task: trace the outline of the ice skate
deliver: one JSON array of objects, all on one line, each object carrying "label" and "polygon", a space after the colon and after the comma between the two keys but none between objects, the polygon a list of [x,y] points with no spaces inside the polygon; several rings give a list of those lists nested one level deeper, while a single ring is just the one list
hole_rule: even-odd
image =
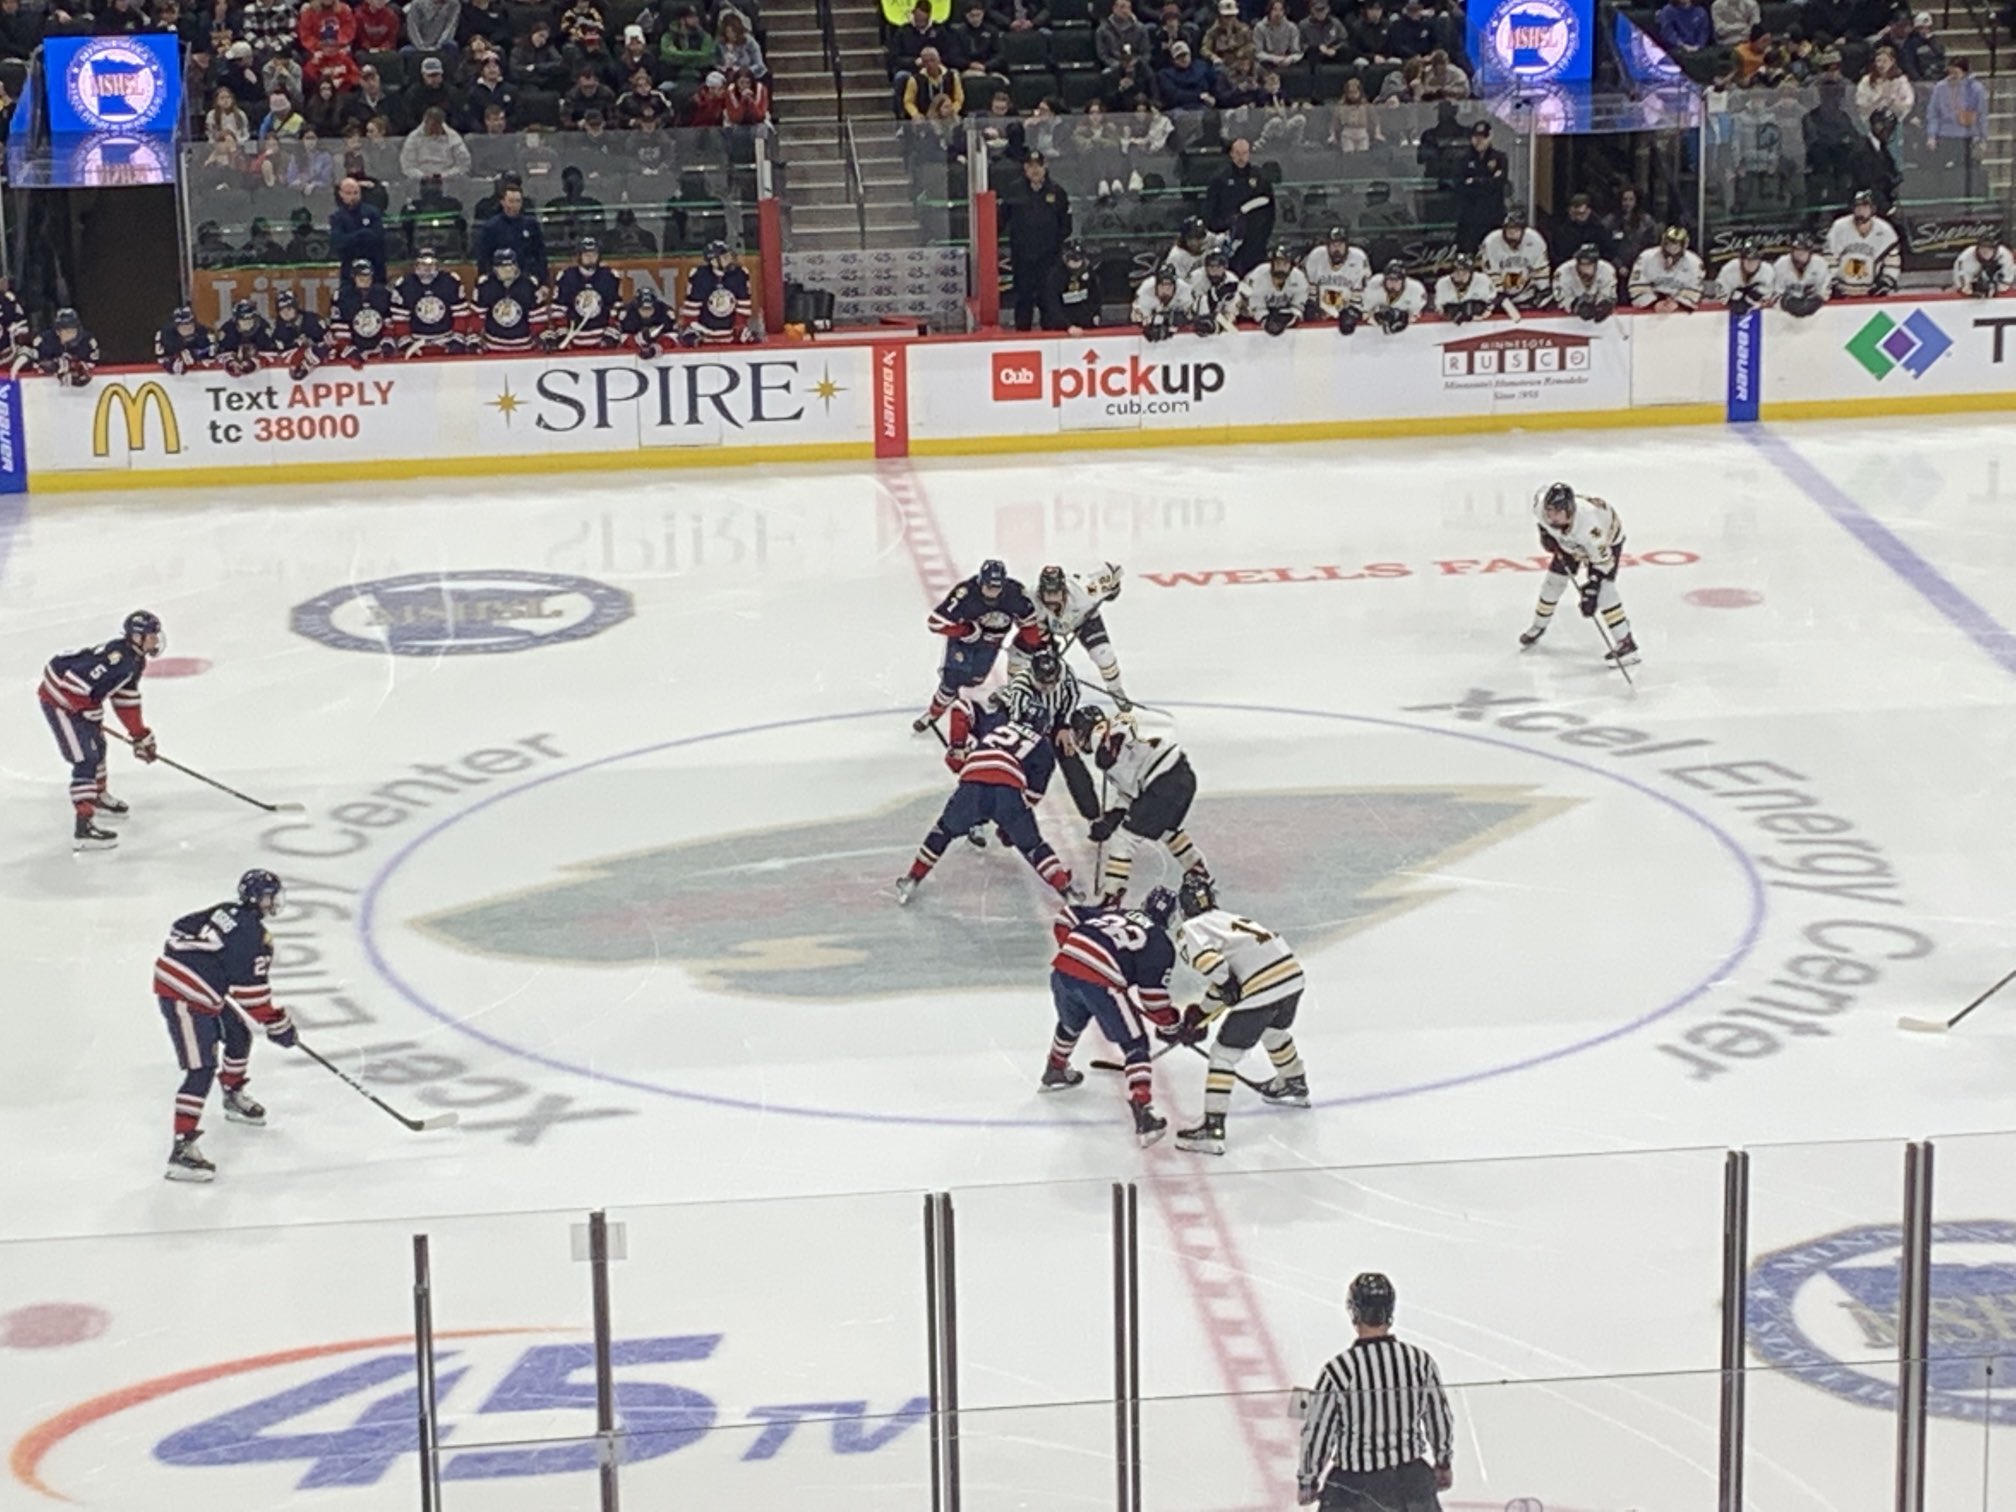
[{"label": "ice skate", "polygon": [[101,792],[95,800],[95,808],[97,812],[119,817],[127,815],[131,809],[128,804],[107,792]]},{"label": "ice skate", "polygon": [[1605,661],[1622,667],[1640,664],[1641,656],[1633,636],[1627,634],[1612,650],[1605,654]]},{"label": "ice skate", "polygon": [[198,1147],[198,1133],[176,1136],[168,1161],[165,1178],[172,1181],[203,1183],[211,1182],[216,1174],[216,1166],[205,1157]]},{"label": "ice skate", "polygon": [[76,818],[73,833],[73,849],[78,852],[108,850],[116,847],[118,840],[116,833],[99,828],[90,817],[80,815]]},{"label": "ice skate", "polygon": [[1167,1121],[1158,1114],[1149,1103],[1131,1103],[1136,1136],[1140,1147],[1147,1148],[1163,1137],[1167,1130]]},{"label": "ice skate", "polygon": [[1175,1137],[1177,1148],[1190,1152],[1217,1155],[1224,1154],[1226,1135],[1223,1114],[1207,1114],[1198,1126],[1178,1131]]},{"label": "ice skate", "polygon": [[262,1105],[248,1096],[242,1086],[238,1088],[225,1088],[222,1092],[222,1105],[224,1114],[228,1121],[261,1127],[265,1126],[267,1112]]},{"label": "ice skate", "polygon": [[1545,634],[1548,627],[1545,623],[1533,625],[1519,636],[1518,641],[1521,648],[1529,648],[1538,642]]},{"label": "ice skate", "polygon": [[1085,1074],[1072,1067],[1047,1064],[1039,1082],[1039,1090],[1047,1093],[1071,1089],[1083,1084]]},{"label": "ice skate", "polygon": [[914,896],[919,885],[920,879],[906,875],[897,880],[895,886],[896,900],[900,906],[907,906]]},{"label": "ice skate", "polygon": [[1282,1106],[1308,1107],[1310,1103],[1309,1090],[1305,1076],[1277,1077],[1258,1089],[1261,1096],[1269,1103]]}]

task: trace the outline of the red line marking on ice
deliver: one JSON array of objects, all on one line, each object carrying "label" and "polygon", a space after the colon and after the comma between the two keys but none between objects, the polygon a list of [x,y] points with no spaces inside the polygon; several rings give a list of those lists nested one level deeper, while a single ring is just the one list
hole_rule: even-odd
[{"label": "red line marking on ice", "polygon": [[926,488],[908,466],[879,467],[876,477],[897,518],[900,534],[926,598],[935,607],[960,581]]}]

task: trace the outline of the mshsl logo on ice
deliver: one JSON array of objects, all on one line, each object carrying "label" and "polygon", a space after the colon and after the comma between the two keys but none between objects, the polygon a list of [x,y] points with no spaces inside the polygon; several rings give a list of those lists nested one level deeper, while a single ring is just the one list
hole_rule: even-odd
[{"label": "mshsl logo on ice", "polygon": [[[1747,1324],[1751,1348],[1765,1364],[1848,1400],[1888,1412],[1896,1409],[1901,1233],[1896,1225],[1872,1225],[1839,1232],[1763,1256],[1750,1271]],[[1928,1410],[1939,1417],[2016,1426],[2016,1396],[1986,1388],[2007,1381],[2016,1365],[2016,1222],[1980,1220],[1935,1223],[1932,1236]]]},{"label": "mshsl logo on ice", "polygon": [[499,654],[593,637],[632,617],[635,605],[627,592],[584,577],[518,570],[468,571],[408,575],[339,587],[295,607],[289,620],[293,631],[334,649],[418,656]]}]

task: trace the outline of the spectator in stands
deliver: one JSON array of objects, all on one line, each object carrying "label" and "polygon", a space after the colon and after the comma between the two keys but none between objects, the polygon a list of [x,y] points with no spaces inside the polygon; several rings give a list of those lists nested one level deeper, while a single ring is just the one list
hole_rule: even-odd
[{"label": "spectator in stands", "polygon": [[1426,55],[1442,45],[1432,12],[1423,0],[1406,0],[1399,15],[1394,17],[1388,29],[1388,44],[1394,55],[1404,58]]},{"label": "spectator in stands", "polygon": [[604,202],[586,193],[586,178],[581,168],[571,164],[562,170],[563,193],[549,201],[543,212],[543,222],[550,222],[558,240],[564,245],[576,244],[583,237],[599,237],[605,229],[606,209]]},{"label": "spectator in stands", "polygon": [[[1985,143],[1989,103],[1985,86],[1971,75],[1971,58],[1957,54],[1947,61],[1945,77],[1931,90],[1926,116],[1928,147],[1934,162],[1945,168],[1963,167],[1971,170],[1978,163]],[[1962,192],[1972,193],[1971,181]]]},{"label": "spectator in stands", "polygon": [[241,40],[229,44],[214,76],[213,86],[230,88],[237,99],[248,102],[258,100],[264,93],[254,61],[254,52],[250,43]]},{"label": "spectator in stands", "polygon": [[244,11],[241,33],[253,53],[263,57],[287,48],[293,42],[297,10],[294,0],[251,0]]},{"label": "spectator in stands", "polygon": [[1908,78],[1921,82],[1937,79],[1944,69],[1945,52],[1934,31],[1932,13],[1920,10],[1914,17],[1911,31],[1899,50],[1900,66]]},{"label": "spectator in stands", "polygon": [[1276,208],[1272,184],[1252,161],[1250,141],[1240,137],[1229,144],[1225,166],[1207,187],[1202,214],[1208,229],[1229,239],[1228,258],[1233,271],[1242,278],[1268,257],[1275,222]]},{"label": "spectator in stands", "polygon": [[1654,27],[1659,38],[1669,51],[1680,57],[1701,51],[1713,42],[1712,19],[1692,0],[1667,0],[1656,13]]},{"label": "spectator in stands", "polygon": [[672,26],[662,34],[659,43],[661,61],[668,70],[682,79],[699,79],[710,70],[714,51],[714,38],[707,32],[694,6],[686,5],[679,10]]},{"label": "spectator in stands", "polygon": [[[361,149],[353,149],[346,152],[344,160],[344,177],[354,182],[358,187],[359,204],[368,206],[382,214],[389,206],[389,194],[385,185],[371,172]],[[331,223],[332,246],[335,234],[336,216],[332,212]],[[382,220],[379,229],[382,259]]]},{"label": "spectator in stands", "polygon": [[969,0],[961,19],[948,29],[947,40],[952,65],[962,73],[983,74],[991,71],[1000,51],[1000,33],[991,20],[984,0]]},{"label": "spectator in stands", "polygon": [[441,58],[429,56],[422,59],[418,80],[407,88],[402,98],[400,113],[394,122],[417,124],[429,109],[439,109],[445,119],[452,115],[459,116],[459,102],[446,81],[445,66]]},{"label": "spectator in stands", "polygon": [[[584,62],[577,69],[575,85],[561,98],[558,109],[561,123],[564,127],[579,129],[584,114],[593,109],[607,115],[615,106],[615,94],[603,80],[597,66],[591,62]],[[716,76],[709,74],[710,83]]]},{"label": "spectator in stands", "polygon": [[361,74],[354,53],[348,47],[332,47],[317,50],[309,56],[303,67],[304,83],[311,86],[325,79],[330,80],[339,91],[355,90],[361,80]]},{"label": "spectator in stands", "polygon": [[[330,189],[335,181],[335,165],[333,155],[321,145],[321,137],[310,127],[303,130],[297,144],[297,150],[287,155],[283,167],[282,180],[287,187],[307,193],[317,193]],[[304,209],[297,213],[304,215],[309,213]]]},{"label": "spectator in stands", "polygon": [[1252,103],[1260,97],[1262,80],[1254,54],[1250,51],[1232,54],[1218,69],[1218,109],[1228,110]]},{"label": "spectator in stands", "polygon": [[725,118],[726,125],[755,129],[766,130],[770,127],[771,98],[768,86],[745,69],[736,71],[729,81]]},{"label": "spectator in stands", "polygon": [[1251,28],[1239,18],[1239,0],[1218,0],[1216,19],[1204,34],[1201,43],[1202,54],[1206,60],[1221,67],[1231,58],[1241,54],[1252,55],[1254,48]]},{"label": "spectator in stands", "polygon": [[1457,188],[1458,209],[1457,240],[1459,251],[1476,254],[1485,235],[1503,225],[1510,191],[1509,160],[1504,152],[1492,145],[1492,129],[1489,121],[1479,120],[1471,128],[1470,147]]},{"label": "spectator in stands", "polygon": [[1188,42],[1178,41],[1172,45],[1170,64],[1158,73],[1157,84],[1160,102],[1167,110],[1191,110],[1216,108],[1220,84],[1216,70],[1200,59],[1194,58]]},{"label": "spectator in stands", "polygon": [[304,57],[332,47],[346,49],[354,44],[356,32],[355,13],[345,0],[307,0],[296,16],[295,38]]},{"label": "spectator in stands", "polygon": [[205,138],[211,142],[231,141],[240,148],[251,139],[251,127],[244,112],[238,107],[236,94],[227,86],[220,86],[214,94],[211,109],[205,114]]},{"label": "spectator in stands", "polygon": [[1050,24],[1049,8],[1039,0],[1007,0],[999,6],[998,13],[1005,18],[1007,31],[1024,31],[1034,29],[1047,29]]},{"label": "spectator in stands", "polygon": [[924,120],[935,101],[941,94],[952,98],[955,113],[963,110],[964,94],[960,76],[945,66],[936,47],[926,47],[918,57],[916,69],[908,74],[903,85],[901,102],[904,115],[911,120]]},{"label": "spectator in stands", "polygon": [[277,90],[287,92],[298,100],[303,93],[304,81],[301,66],[288,52],[281,52],[265,59],[260,68],[261,91],[269,95]]},{"label": "spectator in stands", "polygon": [[1615,240],[1611,232],[1596,216],[1591,195],[1579,191],[1571,195],[1562,218],[1546,230],[1549,245],[1560,256],[1571,256],[1584,245],[1595,245],[1600,261],[1615,264]]},{"label": "spectator in stands", "polygon": [[1311,0],[1308,12],[1298,28],[1298,38],[1305,55],[1318,64],[1340,64],[1348,60],[1348,37],[1344,25],[1333,13],[1330,0]]},{"label": "spectator in stands", "polygon": [[579,46],[584,35],[591,31],[598,35],[606,33],[606,18],[597,0],[573,0],[560,19],[560,34],[570,44]]},{"label": "spectator in stands", "polygon": [[42,38],[45,12],[38,10],[23,10],[19,0],[0,0],[0,57],[25,61],[32,57]]},{"label": "spectator in stands", "polygon": [[334,76],[326,74],[317,80],[315,87],[303,106],[303,114],[308,126],[320,136],[335,139],[342,135],[344,120],[343,99],[337,92]]},{"label": "spectator in stands", "polygon": [[365,64],[360,68],[358,88],[344,97],[343,103],[360,126],[366,124],[372,116],[382,114],[396,120],[400,109],[400,103],[385,91],[379,69],[373,64]]},{"label": "spectator in stands", "polygon": [[406,0],[404,11],[404,27],[407,44],[406,50],[427,53],[442,51],[455,46],[461,11],[460,0]]},{"label": "spectator in stands", "polygon": [[1180,7],[1172,1],[1161,7],[1157,26],[1153,32],[1151,61],[1157,74],[1170,65],[1170,56],[1174,43],[1180,41],[1189,46],[1194,54],[1198,39],[1197,30],[1185,21]]},{"label": "spectator in stands", "polygon": [[750,31],[745,17],[739,11],[723,6],[717,31],[717,66],[727,74],[739,69],[745,69],[758,79],[767,78],[768,70],[762,48]]},{"label": "spectator in stands", "polygon": [[1870,194],[1878,214],[1887,217],[1892,214],[1901,190],[1903,171],[1893,145],[1900,119],[1891,111],[1880,107],[1869,113],[1867,133],[1858,142],[1854,175],[1855,183]]},{"label": "spectator in stands", "polygon": [[1637,189],[1628,183],[1619,190],[1619,208],[1603,222],[1610,237],[1614,263],[1628,271],[1642,254],[1660,240],[1661,231],[1654,218],[1643,206]]},{"label": "spectator in stands", "polygon": [[1441,100],[1463,100],[1471,97],[1473,90],[1469,79],[1460,66],[1454,63],[1447,52],[1438,48],[1431,52],[1422,63],[1415,87],[1415,98],[1422,101]]},{"label": "spectator in stands", "polygon": [[507,78],[519,87],[557,95],[569,88],[570,75],[566,62],[553,42],[552,27],[543,18],[534,22],[525,37],[513,45],[507,68]]},{"label": "spectator in stands", "polygon": [[268,98],[268,111],[257,129],[257,139],[262,147],[275,140],[296,140],[307,125],[290,96],[281,91],[274,91]]},{"label": "spectator in stands", "polygon": [[644,110],[648,109],[655,113],[662,108],[664,101],[654,88],[650,73],[640,66],[630,75],[628,87],[618,99],[614,108],[617,125],[625,129],[633,129]]},{"label": "spectator in stands", "polygon": [[1346,28],[1349,44],[1363,62],[1398,64],[1404,61],[1396,52],[1389,38],[1390,25],[1381,0],[1364,0],[1355,18],[1348,23]]},{"label": "spectator in stands", "polygon": [[488,276],[496,250],[508,246],[516,253],[521,270],[542,287],[547,284],[547,258],[544,240],[538,221],[525,211],[523,189],[509,184],[502,192],[497,213],[481,223],[477,230],[474,258],[479,276]]},{"label": "spectator in stands", "polygon": [[355,49],[360,52],[395,51],[399,45],[403,23],[403,18],[398,8],[386,0],[359,0],[355,13]]},{"label": "spectator in stands", "polygon": [[614,59],[614,65],[622,79],[626,82],[639,68],[643,68],[655,84],[660,81],[662,65],[650,45],[645,29],[641,24],[631,23],[625,27],[619,48]]},{"label": "spectator in stands", "polygon": [[[1749,35],[1733,49],[1730,66],[1734,83],[1739,86],[1749,86],[1764,71],[1775,46],[1775,40],[1767,28],[1759,24],[1752,27]],[[1766,108],[1760,97],[1756,107],[1759,114],[1763,114]]]},{"label": "spectator in stands", "polygon": [[[923,130],[914,133],[915,140],[906,141],[906,155],[911,159],[911,170],[925,185],[949,187],[945,175],[949,164],[963,170],[968,154],[967,134],[949,96],[941,94],[933,99]],[[934,187],[931,194],[943,192]]]},{"label": "spectator in stands", "polygon": [[1734,48],[1750,37],[1752,29],[1762,23],[1762,12],[1758,0],[1712,0],[1710,15],[1714,41],[1719,47]]},{"label": "spectator in stands", "polygon": [[1269,0],[1265,17],[1253,29],[1255,56],[1263,71],[1268,69],[1281,70],[1291,68],[1301,60],[1304,50],[1299,29],[1288,17],[1285,0]]},{"label": "spectator in stands", "polygon": [[1125,189],[1128,171],[1122,137],[1117,123],[1111,119],[1102,101],[1095,96],[1069,127],[1069,152],[1076,176],[1081,182],[1088,177],[1095,183],[1095,193],[1101,202],[1108,202]]},{"label": "spectator in stands", "polygon": [[1329,141],[1343,154],[1369,152],[1373,143],[1384,140],[1377,112],[1366,97],[1360,77],[1353,73],[1346,81],[1343,94],[1333,111]]},{"label": "spectator in stands", "polygon": [[458,45],[465,47],[472,37],[481,35],[495,49],[507,49],[512,41],[511,23],[495,0],[464,0],[456,27],[455,38]]},{"label": "spectator in stands", "polygon": [[148,28],[148,19],[139,8],[138,0],[109,0],[109,5],[100,0],[100,7],[90,16],[90,31],[98,36],[133,34]]},{"label": "spectator in stands", "polygon": [[447,124],[445,113],[439,106],[428,108],[422,115],[419,126],[405,137],[400,149],[400,171],[405,178],[416,181],[430,177],[446,179],[467,177],[471,168],[470,153],[460,134]]},{"label": "spectator in stands", "polygon": [[945,40],[943,30],[932,20],[932,8],[927,0],[920,0],[912,9],[910,20],[892,33],[887,50],[888,69],[899,97],[909,74],[915,70],[919,59],[926,48],[939,51]]},{"label": "spectator in stands", "polygon": [[1072,220],[1069,198],[1062,186],[1050,180],[1045,156],[1039,151],[1032,151],[1024,158],[1022,182],[1012,195],[1004,193],[1001,206],[1006,222],[1015,328],[1020,331],[1031,330],[1049,274],[1059,265],[1063,246],[1070,236]]},{"label": "spectator in stands", "polygon": [[1102,68],[1110,72],[1130,67],[1136,61],[1148,59],[1152,50],[1152,40],[1147,29],[1135,16],[1131,0],[1113,0],[1112,8],[1094,31],[1095,54]]},{"label": "spectator in stands", "polygon": [[1165,171],[1172,166],[1168,160],[1168,143],[1174,132],[1174,124],[1153,101],[1143,98],[1135,102],[1134,110],[1127,118],[1122,128],[1123,144],[1131,163],[1130,180],[1145,166],[1155,171]]},{"label": "spectator in stands", "polygon": [[1856,86],[1855,97],[1858,111],[1867,119],[1878,109],[1887,109],[1898,122],[1908,119],[1915,107],[1915,95],[1910,81],[1902,74],[1896,51],[1886,45],[1875,49],[1870,67]]},{"label": "spectator in stands", "polygon": [[1432,180],[1439,191],[1452,194],[1460,181],[1469,150],[1468,128],[1458,119],[1458,107],[1454,102],[1444,101],[1438,104],[1436,122],[1420,135],[1415,157],[1425,177]]}]

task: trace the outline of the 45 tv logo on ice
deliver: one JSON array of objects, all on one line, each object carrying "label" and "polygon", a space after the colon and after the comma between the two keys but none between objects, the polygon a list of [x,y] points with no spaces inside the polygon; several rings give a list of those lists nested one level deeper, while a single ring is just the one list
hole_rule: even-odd
[{"label": "45 tv logo on ice", "polygon": [[[419,1403],[411,1338],[386,1336],[304,1347],[189,1369],[110,1391],[57,1413],[22,1436],[9,1456],[16,1482],[52,1501],[94,1505],[93,1487],[135,1487],[207,1497],[209,1505],[247,1505],[246,1496],[325,1491],[330,1508],[384,1506],[382,1486],[416,1473]],[[732,1495],[736,1466],[813,1455],[860,1457],[912,1438],[929,1405],[922,1396],[873,1405],[867,1397],[793,1401],[749,1408],[725,1424],[715,1398],[672,1379],[718,1358],[722,1334],[678,1334],[619,1340],[612,1345],[620,1464],[641,1467],[684,1453],[677,1466],[634,1472],[643,1488],[660,1472],[689,1492],[700,1486]],[[594,1353],[586,1341],[525,1342],[548,1329],[507,1328],[436,1332],[437,1398],[444,1482],[491,1482],[485,1507],[550,1507],[553,1478],[593,1474],[602,1452],[594,1436]],[[105,1456],[148,1451],[154,1465],[117,1471]],[[830,1464],[817,1472],[823,1485],[843,1479]],[[506,1495],[511,1484],[523,1485],[523,1498]],[[157,1495],[157,1505],[184,1505]]]},{"label": "45 tv logo on ice", "polygon": [[1052,409],[1083,400],[1102,404],[1108,414],[1182,414],[1226,388],[1227,370],[1221,363],[1148,360],[1137,351],[1109,355],[1089,346],[1077,361],[1047,365],[1043,349],[997,351],[991,356],[992,398],[997,402],[1048,400]]}]

